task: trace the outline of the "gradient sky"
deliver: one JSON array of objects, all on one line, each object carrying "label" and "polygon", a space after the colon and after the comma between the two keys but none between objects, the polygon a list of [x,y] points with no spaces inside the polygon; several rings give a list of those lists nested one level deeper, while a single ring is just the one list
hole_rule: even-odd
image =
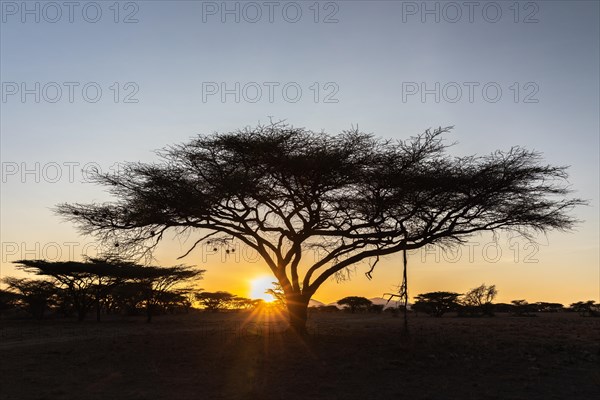
[{"label": "gradient sky", "polygon": [[[488,236],[475,236],[459,257],[433,250],[416,252],[409,257],[410,295],[436,290],[465,291],[484,282],[499,287],[498,302],[522,298],[567,303],[600,297],[599,244],[599,25],[600,13],[598,1],[549,1],[527,2],[479,2],[472,12],[458,1],[461,13],[444,2],[352,1],[324,2],[273,2],[272,23],[265,3],[227,2],[227,8],[240,14],[223,14],[223,2],[177,1],[121,2],[117,16],[112,2],[79,2],[70,21],[69,10],[62,5],[61,16],[43,2],[27,2],[28,14],[20,2],[1,2],[0,42],[2,191],[1,208],[2,276],[17,274],[10,262],[22,258],[77,259],[83,251],[94,256],[92,239],[79,236],[72,225],[60,221],[50,210],[58,202],[108,201],[102,189],[85,182],[82,167],[96,165],[105,171],[125,161],[155,161],[154,150],[206,132],[228,131],[276,118],[310,129],[337,133],[356,124],[361,130],[389,138],[406,138],[431,127],[455,125],[449,140],[459,142],[451,151],[458,155],[483,154],[517,145],[540,151],[551,164],[570,165],[570,182],[577,196],[590,200],[590,206],[577,209],[575,215],[583,221],[573,233],[555,233],[538,238],[539,247],[501,235],[498,242],[502,253],[498,258]],[[268,273],[268,268],[240,249],[240,260],[197,250],[184,261],[208,269],[201,286],[208,290],[227,290],[249,296],[250,281]],[[363,276],[367,266],[359,264],[348,283],[327,282],[314,297],[327,303],[348,295],[379,296],[394,289],[401,279],[400,257],[388,257],[379,265],[371,282]],[[169,241],[157,253],[159,263],[167,265],[186,250],[185,242]],[[247,90],[236,103],[235,94],[209,95],[205,90],[214,83],[234,90],[236,82]],[[88,100],[95,97],[94,86],[103,90],[97,102],[86,101],[81,89],[88,84]],[[274,82],[273,102],[264,82]],[[255,100],[255,86],[262,87],[262,98]],[[295,103],[294,86],[303,91]],[[54,103],[57,85],[63,96]],[[456,99],[456,86],[462,89],[462,98]],[[69,85],[74,88],[72,103],[69,98]],[[430,92],[421,98],[421,85]],[[290,87],[287,99],[281,88]],[[503,93],[494,101],[498,86]],[[35,84],[40,83],[37,103]],[[96,3],[102,14],[96,19]],[[263,12],[258,19],[255,5]],[[469,100],[469,85],[475,89]],[[30,90],[22,99],[22,88]]]}]

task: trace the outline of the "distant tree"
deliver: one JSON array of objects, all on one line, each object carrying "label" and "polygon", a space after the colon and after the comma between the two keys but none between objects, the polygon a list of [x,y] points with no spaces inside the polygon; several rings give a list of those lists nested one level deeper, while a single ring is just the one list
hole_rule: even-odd
[{"label": "distant tree", "polygon": [[372,303],[371,301],[364,297],[354,296],[350,296],[344,298],[337,301],[337,304],[343,306],[347,306],[351,313],[355,313],[357,311],[364,311],[368,310]]},{"label": "distant tree", "polygon": [[538,302],[536,303],[537,307],[537,311],[542,312],[548,312],[552,313],[561,311],[564,309],[564,305],[560,303]]},{"label": "distant tree", "polygon": [[572,310],[578,313],[582,316],[600,316],[600,304],[595,304],[595,300],[589,300],[587,301],[581,301],[571,304],[570,307]]},{"label": "distant tree", "polygon": [[338,312],[340,311],[338,307],[334,305],[319,305],[321,306],[317,306],[316,308],[318,312],[324,312],[329,313]]},{"label": "distant tree", "polygon": [[144,309],[145,305],[145,286],[137,282],[129,281],[125,281],[114,287],[107,297],[106,305],[109,312],[119,312],[126,315],[136,315]]},{"label": "distant tree", "polygon": [[212,312],[217,312],[221,310],[229,308],[235,301],[236,296],[228,292],[222,291],[218,291],[216,292],[202,292],[196,294],[196,300],[200,302],[203,306],[205,310]]},{"label": "distant tree", "polygon": [[169,290],[156,293],[155,307],[159,308],[162,312],[169,313],[174,313],[183,311],[187,313],[191,307],[191,303],[187,295],[187,289],[183,289],[179,290]]},{"label": "distant tree", "polygon": [[[333,277],[342,279],[348,268],[362,262],[370,264],[370,274],[381,257],[430,245],[460,245],[471,235],[484,231],[513,230],[533,239],[533,233],[569,229],[577,221],[568,214],[573,207],[585,202],[569,197],[566,168],[542,164],[538,153],[515,147],[480,157],[456,157],[449,154],[442,138],[451,128],[441,128],[404,140],[381,139],[354,129],[337,135],[309,131],[278,123],[228,133],[200,136],[187,143],[169,147],[160,152],[161,162],[128,164],[117,173],[98,174],[93,178],[117,198],[113,203],[58,205],[57,213],[77,224],[83,234],[93,234],[99,242],[128,256],[148,257],[168,232],[184,235],[196,233],[198,238],[183,257],[202,244],[229,246],[233,239],[256,251],[281,285],[285,294],[291,329],[306,333],[307,307],[310,299],[324,282]],[[301,269],[302,256],[317,249],[321,257]]]},{"label": "distant tree", "polygon": [[383,304],[371,304],[368,309],[369,312],[377,314],[381,314],[383,312],[384,306]]},{"label": "distant tree", "polygon": [[464,294],[461,300],[462,308],[463,311],[471,315],[480,315],[493,316],[494,314],[493,303],[492,303],[498,292],[495,285],[485,286],[487,285],[483,284],[470,290]]},{"label": "distant tree", "polygon": [[66,262],[59,261],[55,262],[42,260],[23,260],[15,261],[17,268],[32,272],[37,275],[48,276],[52,278],[56,286],[64,291],[65,295],[68,296],[71,304],[75,310],[79,321],[84,320],[89,310],[95,305],[97,310],[97,319],[99,319],[100,309],[100,304],[103,296],[107,294],[108,288],[116,283],[115,270],[119,267],[108,268],[103,261],[91,259],[85,262],[66,261]]},{"label": "distant tree", "polygon": [[421,311],[435,317],[440,317],[447,312],[455,310],[458,305],[458,301],[459,293],[451,292],[438,291],[436,292],[430,292],[419,295],[415,297],[415,302],[412,308],[417,312]]},{"label": "distant tree", "polygon": [[515,306],[511,303],[494,303],[493,306],[494,313],[513,313],[515,308]]},{"label": "distant tree", "polygon": [[249,310],[254,309],[260,305],[265,302],[261,299],[251,299],[243,297],[234,296],[229,305],[229,308],[236,310]]},{"label": "distant tree", "polygon": [[158,295],[167,291],[175,285],[190,279],[200,277],[204,271],[181,265],[170,267],[163,267],[145,266],[115,258],[93,259],[91,258],[84,262],[68,261],[53,262],[42,260],[21,260],[16,262],[18,268],[41,275],[50,276],[55,282],[56,286],[63,290],[68,295],[80,321],[84,320],[89,310],[95,305],[97,313],[97,320],[100,320],[100,307],[114,287],[127,281],[135,282],[136,295],[142,294],[146,306],[148,323],[152,317],[152,309],[158,302]]},{"label": "distant tree", "polygon": [[0,289],[0,314],[3,314],[14,309],[18,307],[19,301],[21,297],[19,294],[12,291]]},{"label": "distant tree", "polygon": [[384,313],[388,313],[395,317],[397,317],[400,311],[402,311],[404,310],[399,307],[388,307],[383,310]]},{"label": "distant tree", "polygon": [[56,304],[56,300],[57,288],[50,282],[46,280],[36,280],[23,278],[5,277],[2,281],[18,296],[14,304],[18,306],[31,315],[36,319],[42,319],[46,310],[52,305]]},{"label": "distant tree", "polygon": [[[184,302],[188,300],[182,295],[184,294],[172,290],[174,286],[180,285],[193,279],[200,279],[205,270],[199,270],[192,266],[178,265],[170,267],[144,266],[131,263],[127,263],[120,275],[137,283],[142,290],[146,311],[147,322],[151,322],[155,310],[158,305],[164,304],[167,298],[171,300],[177,299]],[[185,291],[190,290],[189,288],[179,289]]]},{"label": "distant tree", "polygon": [[534,304],[529,304],[526,300],[522,299],[520,300],[515,300],[511,301],[511,302],[513,306],[513,313],[517,316],[532,316],[535,311],[537,311],[537,306]]}]

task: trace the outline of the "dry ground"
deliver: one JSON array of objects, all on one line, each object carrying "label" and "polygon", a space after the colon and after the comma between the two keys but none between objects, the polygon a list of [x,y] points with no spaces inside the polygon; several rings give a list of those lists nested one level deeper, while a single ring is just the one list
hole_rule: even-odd
[{"label": "dry ground", "polygon": [[411,337],[400,339],[401,319],[386,315],[354,315],[340,314],[311,314],[310,337],[304,340],[283,332],[284,321],[254,319],[245,326],[249,314],[196,314],[158,318],[151,324],[135,319],[77,323],[64,321],[0,321],[0,398],[5,399],[297,399],[527,399],[600,399],[600,318],[584,318],[570,313],[544,314],[534,318],[500,317],[479,319],[447,317],[436,319],[424,316],[410,317]]}]

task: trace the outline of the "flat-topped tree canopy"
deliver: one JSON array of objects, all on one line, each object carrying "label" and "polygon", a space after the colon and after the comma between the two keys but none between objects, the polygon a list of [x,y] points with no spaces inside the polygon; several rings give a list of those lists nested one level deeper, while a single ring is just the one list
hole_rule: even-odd
[{"label": "flat-topped tree canopy", "polygon": [[[84,261],[19,260],[14,262],[18,268],[38,275],[51,277],[71,295],[79,320],[84,320],[88,310],[98,299],[102,288],[108,288],[121,284],[125,281],[133,281],[145,287],[148,316],[148,320],[152,318],[151,309],[152,304],[156,303],[158,296],[167,292],[176,285],[196,278],[200,278],[205,271],[198,269],[194,266],[178,265],[169,267],[149,266],[112,257],[105,258],[89,258]],[[98,315],[99,320],[99,309],[97,309]]]},{"label": "flat-topped tree canopy", "polygon": [[93,258],[89,258],[85,261],[58,261],[36,260],[19,260],[14,262],[18,268],[40,275],[52,276],[58,279],[65,277],[70,279],[97,278],[97,277],[131,279],[156,279],[168,277],[172,277],[180,279],[189,279],[203,274],[204,270],[199,270],[192,266],[178,265],[170,267],[148,266],[129,261],[113,259]]},{"label": "flat-topped tree canopy", "polygon": [[[382,139],[355,129],[336,135],[314,132],[280,123],[230,132],[201,135],[185,143],[168,147],[158,152],[159,163],[129,163],[120,173],[95,175],[95,182],[105,186],[115,197],[115,202],[100,204],[61,204],[56,211],[65,218],[77,224],[82,233],[93,235],[108,246],[118,246],[119,251],[140,256],[150,254],[169,229],[183,235],[197,229],[202,235],[184,255],[203,242],[222,243],[235,239],[257,251],[281,284],[286,295],[292,326],[303,330],[308,300],[322,283],[357,262],[370,261],[373,266],[381,256],[430,244],[459,245],[467,236],[480,231],[516,230],[525,235],[556,229],[570,229],[576,221],[568,213],[583,200],[569,197],[566,168],[542,164],[539,153],[517,147],[483,156],[451,157],[443,137],[452,127],[429,130],[407,140]],[[298,267],[305,251],[318,248],[321,256],[300,276]]]}]

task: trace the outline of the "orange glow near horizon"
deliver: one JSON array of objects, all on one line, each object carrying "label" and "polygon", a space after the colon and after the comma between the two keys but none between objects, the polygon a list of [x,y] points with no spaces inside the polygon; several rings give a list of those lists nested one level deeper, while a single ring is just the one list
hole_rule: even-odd
[{"label": "orange glow near horizon", "polygon": [[271,276],[266,275],[253,279],[250,283],[250,293],[249,297],[252,299],[261,299],[267,303],[272,302],[275,300],[272,295],[266,293],[267,290],[273,288],[273,282],[277,279]]},{"label": "orange glow near horizon", "polygon": [[[600,298],[599,280],[600,272],[597,233],[597,224],[590,223],[575,234],[551,233],[546,237],[538,238],[541,243],[537,248],[528,247],[525,240],[509,240],[504,235],[499,238],[498,247],[490,246],[493,238],[483,235],[471,237],[468,244],[461,247],[460,254],[444,254],[441,248],[416,250],[409,253],[408,277],[410,302],[418,294],[433,291],[452,291],[463,293],[483,283],[488,285],[495,284],[499,292],[496,302],[509,302],[516,299],[525,299],[530,302],[545,301],[566,304]],[[227,254],[224,248],[214,253],[213,247],[200,247],[184,259],[178,259],[195,239],[181,241],[169,235],[156,251],[154,264],[168,266],[183,263],[207,270],[201,280],[193,283],[205,291],[226,291],[244,297],[272,300],[264,291],[270,288],[276,279],[264,261],[242,246],[237,247],[234,254]],[[19,259],[81,260],[80,254],[95,256],[95,248],[87,246],[94,243],[91,238],[81,238],[72,226],[65,224],[54,230],[39,229],[22,235],[3,234],[3,259],[0,268],[0,278],[7,276],[36,279],[41,278],[16,268],[12,262]],[[394,292],[402,279],[401,255],[395,254],[381,259],[370,281],[364,275],[369,266],[364,262],[351,268],[350,279],[340,282],[331,277],[316,292],[312,299],[328,304],[347,296],[382,297],[384,293]],[[300,272],[301,277],[316,256],[308,251],[303,258]]]}]

